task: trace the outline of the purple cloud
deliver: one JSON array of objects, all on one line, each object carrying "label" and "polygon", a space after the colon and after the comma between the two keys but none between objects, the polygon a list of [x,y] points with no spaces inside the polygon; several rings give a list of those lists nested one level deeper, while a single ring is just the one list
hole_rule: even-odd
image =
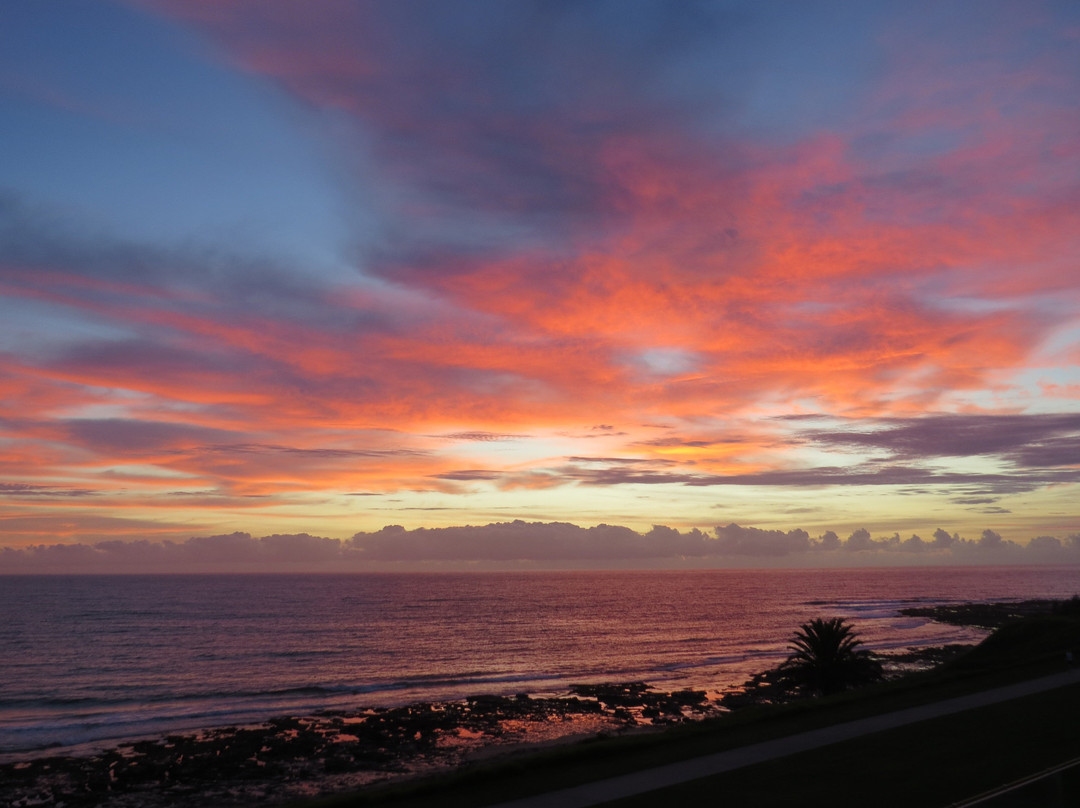
[{"label": "purple cloud", "polygon": [[502,433],[498,433],[478,431],[464,432],[451,433],[435,436],[454,440],[474,442],[494,442],[516,440],[531,437],[526,434]]},{"label": "purple cloud", "polygon": [[730,524],[724,527],[716,527],[714,531],[718,543],[717,552],[722,555],[779,556],[807,552],[811,546],[808,533],[800,529],[785,532],[777,530],[766,530],[750,527],[741,527],[736,524]]},{"label": "purple cloud", "polygon": [[565,481],[595,486],[640,485],[682,485],[695,487],[732,486],[791,486],[800,487],[823,486],[979,486],[981,490],[1000,494],[1030,491],[1054,483],[1072,483],[1080,481],[1080,469],[1059,469],[1043,470],[1020,469],[1013,472],[988,473],[939,470],[917,466],[878,462],[871,462],[848,467],[824,466],[743,474],[717,474],[669,471],[664,469],[670,462],[645,459],[583,458],[574,457],[570,464],[546,470],[551,475]]},{"label": "purple cloud", "polygon": [[82,497],[94,495],[98,492],[89,489],[75,488],[64,488],[53,486],[23,483],[0,483],[0,497],[22,498],[27,497]]},{"label": "purple cloud", "polygon": [[136,454],[180,447],[191,447],[207,442],[235,439],[235,433],[195,425],[143,420],[114,418],[110,419],[75,419],[59,422],[59,427],[65,432],[68,441],[97,451],[109,453]]},{"label": "purple cloud", "polygon": [[587,528],[564,522],[527,522],[518,520],[477,526],[408,529],[395,525],[342,540],[302,534],[278,534],[257,538],[243,532],[190,538],[184,541],[102,541],[97,543],[56,544],[0,549],[0,573],[65,572],[131,572],[317,570],[361,570],[415,563],[591,564],[616,562],[646,566],[667,561],[724,564],[724,560],[797,558],[826,565],[857,557],[868,563],[901,563],[915,555],[942,563],[981,559],[1007,563],[1080,562],[1080,534],[1035,537],[1026,546],[1005,539],[989,528],[976,540],[963,539],[938,528],[931,543],[915,534],[903,541],[898,534],[875,539],[866,529],[857,529],[844,541],[830,530],[814,541],[804,529],[781,530],[744,527],[734,523],[714,528],[711,535],[698,529],[682,530],[657,524],[644,534],[619,526],[603,524]]},{"label": "purple cloud", "polygon": [[897,457],[910,460],[949,457],[1002,456],[1025,468],[1040,468],[1075,464],[1080,456],[1080,413],[1016,415],[950,414],[931,415],[908,419],[886,418],[860,422],[860,429],[809,429],[802,433],[804,440],[824,446],[849,447],[886,450]]}]

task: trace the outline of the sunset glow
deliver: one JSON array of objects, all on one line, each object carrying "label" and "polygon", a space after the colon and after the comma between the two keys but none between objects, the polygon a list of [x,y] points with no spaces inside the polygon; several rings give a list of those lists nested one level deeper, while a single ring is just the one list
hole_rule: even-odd
[{"label": "sunset glow", "polygon": [[[92,3],[11,3],[0,9],[0,103],[4,167],[0,180],[0,545],[13,569],[47,546],[144,541],[210,567],[279,536],[276,560],[332,564],[346,550],[355,561],[653,562],[658,558],[781,558],[844,546],[956,561],[1004,546],[1033,561],[1080,559],[1080,6],[1067,2],[826,3],[500,0],[291,3],[284,0],[105,0]],[[465,539],[447,528],[494,525]]]}]

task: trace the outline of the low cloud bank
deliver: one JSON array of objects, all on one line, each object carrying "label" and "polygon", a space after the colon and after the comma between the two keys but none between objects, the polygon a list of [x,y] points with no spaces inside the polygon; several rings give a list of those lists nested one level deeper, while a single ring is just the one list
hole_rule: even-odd
[{"label": "low cloud bank", "polygon": [[939,528],[927,539],[918,535],[874,537],[865,529],[857,529],[844,539],[831,530],[815,538],[803,529],[780,531],[730,524],[708,531],[655,526],[645,533],[605,524],[587,528],[560,522],[515,521],[477,526],[408,529],[394,525],[343,540],[295,533],[256,537],[243,533],[191,538],[185,541],[105,541],[94,544],[59,544],[0,549],[0,573],[286,571],[357,571],[407,567],[410,563],[447,564],[597,566],[669,565],[674,562],[714,566],[743,565],[748,561],[826,566],[859,563],[1080,563],[1080,533],[1064,537],[1038,536],[1023,544],[1003,539],[997,532],[987,529],[977,538],[967,539]]}]

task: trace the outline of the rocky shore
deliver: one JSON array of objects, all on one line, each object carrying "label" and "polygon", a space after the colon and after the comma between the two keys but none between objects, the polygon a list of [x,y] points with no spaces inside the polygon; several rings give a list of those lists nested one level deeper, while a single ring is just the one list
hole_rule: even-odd
[{"label": "rocky shore", "polygon": [[929,618],[934,621],[954,625],[977,627],[989,630],[996,629],[1010,622],[1023,618],[1060,612],[1067,613],[1073,609],[1080,609],[1080,599],[1075,598],[1064,601],[1044,599],[997,603],[970,603],[923,607],[910,607],[899,610],[903,615]]},{"label": "rocky shore", "polygon": [[44,756],[0,766],[0,804],[14,808],[100,806],[140,808],[272,804],[303,797],[337,792],[394,777],[451,767],[483,750],[546,739],[620,731],[643,725],[667,725],[699,718],[718,709],[701,690],[656,691],[642,682],[578,685],[570,696],[547,698],[481,695],[454,702],[415,704],[397,708],[329,711],[306,717],[281,717],[253,726],[220,728],[200,733],[127,743],[90,756]]}]

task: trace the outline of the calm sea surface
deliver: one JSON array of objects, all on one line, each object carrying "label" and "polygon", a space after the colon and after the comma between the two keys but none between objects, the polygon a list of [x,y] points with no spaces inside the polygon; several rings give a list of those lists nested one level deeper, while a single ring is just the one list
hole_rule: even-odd
[{"label": "calm sea surface", "polygon": [[115,576],[0,577],[0,753],[18,753],[52,744],[67,746],[243,722],[334,707],[374,706],[449,699],[480,693],[564,693],[573,683],[642,680],[663,688],[717,688],[738,683],[784,658],[787,639],[801,621],[823,615],[852,617],[870,648],[881,650],[979,640],[983,633],[898,616],[903,605],[1070,596],[1080,591],[1080,567],[774,571],[714,571],[216,576]]}]

